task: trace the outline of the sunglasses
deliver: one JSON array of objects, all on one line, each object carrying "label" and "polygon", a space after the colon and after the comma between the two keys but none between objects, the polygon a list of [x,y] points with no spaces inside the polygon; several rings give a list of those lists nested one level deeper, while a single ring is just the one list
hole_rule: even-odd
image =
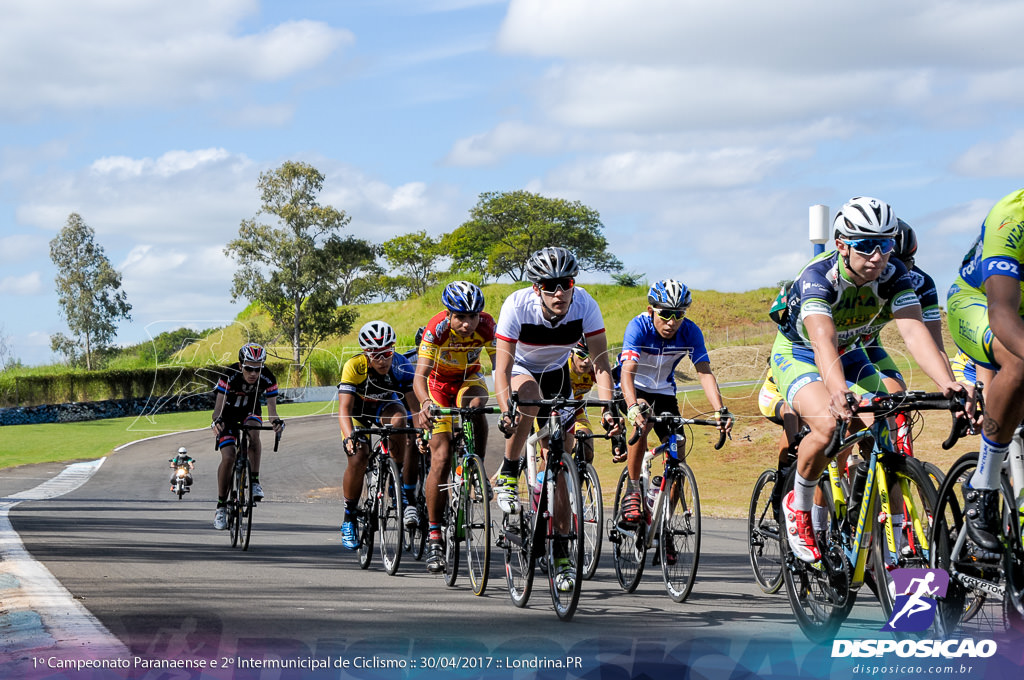
[{"label": "sunglasses", "polygon": [[262,370],[262,366],[257,366],[243,365],[242,367],[243,371],[248,372],[258,372]]},{"label": "sunglasses", "polygon": [[375,351],[371,351],[365,352],[371,361],[375,360],[379,360],[386,359],[392,357],[394,353],[394,349],[384,349],[386,350]]},{"label": "sunglasses", "polygon": [[680,309],[661,309],[657,310],[657,314],[662,320],[669,321],[682,319],[685,316],[686,310]]},{"label": "sunglasses", "polygon": [[575,282],[574,278],[566,277],[541,281],[536,284],[543,293],[554,294],[560,290],[567,291],[573,288]]},{"label": "sunglasses", "polygon": [[573,355],[582,360],[590,359],[590,353],[577,349],[571,350]]},{"label": "sunglasses", "polygon": [[855,251],[863,255],[868,256],[872,256],[877,248],[883,255],[891,253],[894,250],[896,243],[895,239],[889,238],[863,238],[861,239],[845,239],[842,241]]}]

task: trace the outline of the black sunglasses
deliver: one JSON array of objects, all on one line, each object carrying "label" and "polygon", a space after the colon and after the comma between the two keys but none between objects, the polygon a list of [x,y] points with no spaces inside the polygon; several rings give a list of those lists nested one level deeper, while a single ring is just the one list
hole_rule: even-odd
[{"label": "black sunglasses", "polygon": [[257,366],[243,365],[242,368],[245,372],[258,372],[262,370],[262,366]]},{"label": "black sunglasses", "polygon": [[685,316],[686,310],[678,309],[660,309],[656,311],[660,318],[666,321],[682,319]]}]

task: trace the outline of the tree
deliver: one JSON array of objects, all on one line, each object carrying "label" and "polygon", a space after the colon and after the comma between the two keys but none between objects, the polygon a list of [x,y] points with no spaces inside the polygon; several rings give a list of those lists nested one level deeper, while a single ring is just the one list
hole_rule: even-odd
[{"label": "tree", "polygon": [[0,324],[0,372],[18,366],[22,363],[15,357],[9,336],[6,334],[4,325]]},{"label": "tree", "polygon": [[59,306],[73,336],[69,337],[59,334],[51,337],[51,348],[66,355],[72,364],[82,357],[88,370],[92,370],[94,355],[108,345],[116,335],[116,322],[120,319],[130,320],[131,305],[127,302],[126,294],[121,288],[121,274],[112,267],[102,248],[95,240],[95,233],[77,213],[71,213],[63,229],[50,243],[50,256],[57,269],[55,280]]},{"label": "tree", "polygon": [[339,284],[339,303],[343,305],[367,303],[375,296],[374,281],[385,273],[376,260],[380,247],[362,239],[347,237],[342,243],[336,264]]},{"label": "tree", "polygon": [[[315,167],[304,163],[288,161],[273,171],[261,173],[257,185],[261,195],[262,206],[256,217],[241,221],[238,237],[227,244],[224,252],[238,261],[239,268],[233,279],[232,294],[234,301],[240,297],[259,302],[267,310],[275,324],[290,333],[293,350],[293,362],[301,364],[302,348],[311,349],[329,335],[348,333],[356,314],[350,311],[337,309],[342,287],[337,267],[350,240],[341,238],[339,233],[351,220],[346,213],[333,207],[320,205],[316,199],[323,186],[324,177]],[[279,226],[263,225],[256,220],[261,214],[275,217]]]},{"label": "tree", "polygon": [[442,257],[439,239],[431,238],[424,229],[419,231],[398,236],[382,244],[381,248],[384,256],[388,263],[401,274],[408,283],[408,290],[415,295],[421,295],[437,280],[436,264]]},{"label": "tree", "polygon": [[524,190],[509,192],[485,192],[480,195],[478,202],[470,212],[471,218],[441,240],[445,254],[453,259],[454,269],[480,271],[496,277],[507,276],[517,281],[524,278],[526,262],[534,251],[547,246],[561,246],[573,251],[583,270],[613,272],[622,270],[622,263],[607,251],[608,243],[602,233],[603,227],[598,212],[577,201],[547,198]]}]

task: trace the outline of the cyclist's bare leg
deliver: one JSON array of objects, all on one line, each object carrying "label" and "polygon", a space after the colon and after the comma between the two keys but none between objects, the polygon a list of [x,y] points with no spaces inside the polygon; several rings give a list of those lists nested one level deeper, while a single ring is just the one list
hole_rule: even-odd
[{"label": "cyclist's bare leg", "polygon": [[363,442],[354,443],[354,453],[348,457],[347,465],[343,475],[343,496],[346,501],[354,501],[360,497],[369,457],[369,447]]},{"label": "cyclist's bare leg", "polygon": [[430,524],[440,524],[441,522],[446,494],[441,491],[441,486],[448,482],[451,454],[451,434],[447,432],[433,433],[429,443],[431,454],[431,465],[425,485],[425,494]]},{"label": "cyclist's bare leg", "polygon": [[999,370],[984,387],[985,411],[983,426],[984,435],[990,440],[998,444],[1009,444],[1016,429],[1024,417],[1024,360],[1009,351],[999,339],[994,336],[992,347],[993,354],[1000,366]]},{"label": "cyclist's bare leg", "polygon": [[[648,447],[648,435],[652,428],[652,423],[646,422],[640,437],[632,444],[627,444],[628,453],[627,466],[629,479],[634,482],[640,478],[641,474],[643,456]],[[645,411],[649,409],[648,403],[642,399],[638,399],[637,404],[641,405]],[[635,424],[629,423],[627,437],[630,437]]]},{"label": "cyclist's bare leg", "polygon": [[[536,407],[523,407],[519,410],[520,416],[519,423],[515,426],[512,437],[506,440],[505,447],[505,458],[510,461],[519,461],[530,433],[538,410]],[[520,398],[525,401],[537,400],[542,398],[539,386],[532,376],[528,374],[512,375],[510,385],[512,391],[518,391]]]},{"label": "cyclist's bare leg", "polygon": [[[482,461],[485,456],[489,432],[489,426],[485,414],[479,414],[473,418],[474,440],[474,452]],[[486,389],[478,387],[470,387],[462,396],[459,403],[460,406],[478,408],[486,406],[489,396]]]},{"label": "cyclist's bare leg", "polygon": [[231,479],[235,461],[235,453],[236,449],[234,445],[226,445],[220,449],[222,458],[218,468],[218,472],[217,476],[218,482],[218,498],[227,498],[231,483]]},{"label": "cyclist's bare leg", "polygon": [[[592,463],[594,458],[594,448],[593,439],[583,439],[583,449],[584,457],[587,463]],[[592,434],[591,430],[585,426],[577,423],[576,428],[576,432],[586,435]]]}]

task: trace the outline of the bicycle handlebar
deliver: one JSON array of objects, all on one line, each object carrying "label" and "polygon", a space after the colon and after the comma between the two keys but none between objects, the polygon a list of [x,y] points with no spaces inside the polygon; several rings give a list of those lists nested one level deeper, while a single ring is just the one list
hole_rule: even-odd
[{"label": "bicycle handlebar", "polygon": [[[670,425],[670,430],[674,432],[681,430],[683,426],[692,425],[719,427],[719,422],[716,420],[700,419],[692,419],[667,413],[664,413],[656,416],[648,416],[646,420],[650,423],[666,423]],[[720,450],[724,445],[727,435],[726,430],[719,430],[719,441],[714,446],[714,450]],[[641,436],[641,429],[635,426],[634,433],[627,443],[630,445],[634,444]]]},{"label": "bicycle handlebar", "polygon": [[508,411],[504,412],[512,423],[512,427],[506,428],[503,419],[499,420],[499,429],[506,439],[511,438],[514,430],[514,425],[520,406],[549,407],[553,410],[565,408],[577,409],[598,406],[609,409],[614,418],[618,416],[617,403],[613,400],[587,399],[572,399],[560,396],[550,399],[528,400],[520,400],[517,390],[513,391],[508,401]]},{"label": "bicycle handlebar", "polygon": [[[246,430],[262,430],[264,431],[275,430],[275,425],[252,425],[243,423],[240,427]],[[278,452],[279,445],[285,426],[285,421],[279,421],[281,428],[280,430],[276,432],[275,437],[273,451]]]},{"label": "bicycle handlebar", "polygon": [[400,434],[422,434],[423,430],[421,428],[409,427],[394,427],[389,424],[384,426],[379,426],[354,428],[349,438],[361,435],[375,435],[383,437],[388,437]]}]

